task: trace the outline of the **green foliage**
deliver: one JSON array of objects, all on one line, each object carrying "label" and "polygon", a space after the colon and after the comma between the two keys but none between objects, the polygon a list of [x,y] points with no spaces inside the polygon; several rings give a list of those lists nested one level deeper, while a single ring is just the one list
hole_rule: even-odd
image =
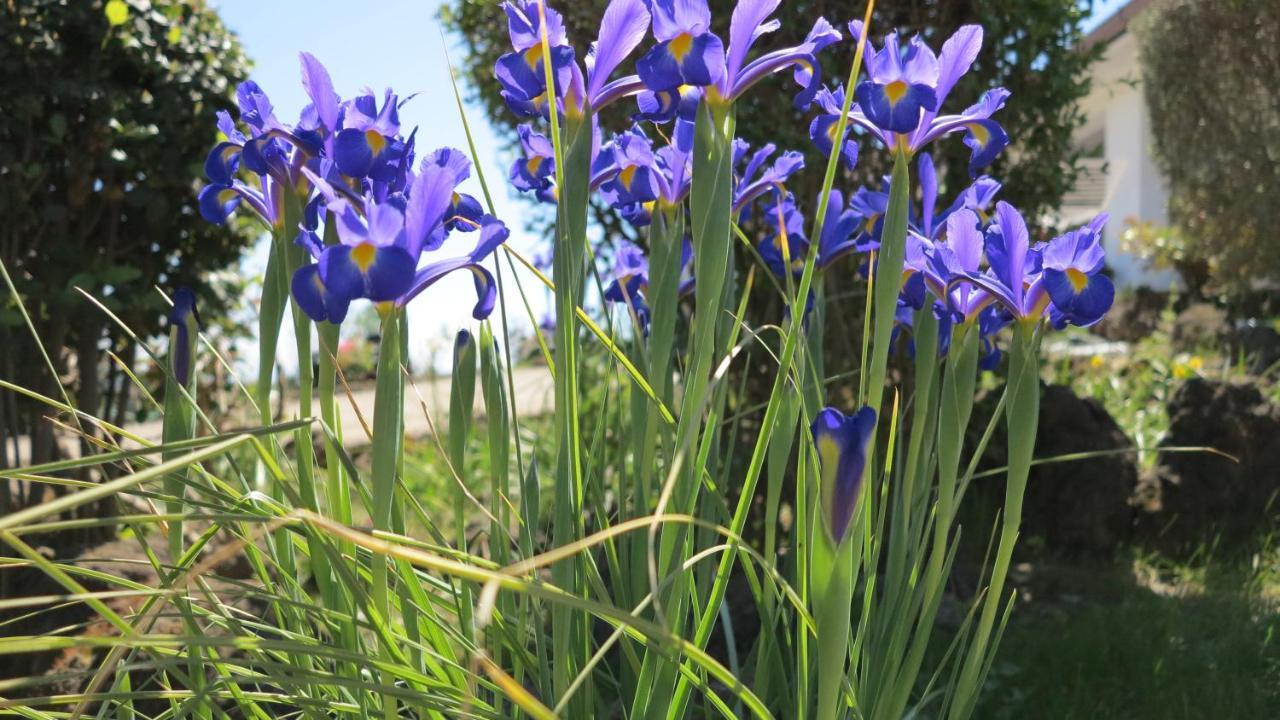
[{"label": "green foliage", "polygon": [[[153,288],[172,289],[183,284],[198,290],[208,317],[218,317],[227,299],[239,296],[231,286],[217,294],[206,284],[206,273],[233,263],[247,244],[247,232],[210,225],[199,216],[195,198],[201,161],[214,138],[214,110],[227,105],[235,85],[247,75],[247,62],[238,43],[215,14],[201,5],[172,0],[114,0],[108,3],[31,0],[11,5],[0,17],[0,85],[4,89],[4,111],[0,116],[0,211],[6,219],[0,232],[0,258],[8,268],[60,373],[64,368],[64,348],[76,348],[80,373],[78,390],[87,409],[96,410],[100,399],[99,354],[103,344],[131,358],[128,339],[106,325],[104,314],[88,306],[76,287],[95,295],[143,337],[154,336],[168,307]],[[0,345],[15,349],[0,374],[35,387],[53,388],[26,329],[9,324],[6,312]]]},{"label": "green foliage", "polygon": [[1275,251],[1275,233],[1280,214],[1280,123],[1280,91],[1274,79],[1280,76],[1280,6],[1270,0],[1222,2],[1215,0],[1173,0],[1155,4],[1137,25],[1146,99],[1150,112],[1156,158],[1169,182],[1171,216],[1185,233],[1196,254],[1217,263],[1216,281],[1230,294],[1245,292],[1253,281],[1280,279],[1280,256]]},{"label": "green foliage", "polygon": [[[989,693],[977,716],[994,719],[1051,717],[1066,720],[1191,720],[1210,717],[1252,718],[1275,717],[1280,711],[1280,614],[1274,601],[1280,586],[1249,565],[1220,558],[1202,559],[1193,564],[1178,564],[1137,550],[1101,567],[1070,568],[1037,562],[1031,573],[1036,605],[1014,617],[1007,632],[1001,657],[992,671]],[[1274,546],[1263,548],[1258,557],[1267,563],[1278,561]]]}]

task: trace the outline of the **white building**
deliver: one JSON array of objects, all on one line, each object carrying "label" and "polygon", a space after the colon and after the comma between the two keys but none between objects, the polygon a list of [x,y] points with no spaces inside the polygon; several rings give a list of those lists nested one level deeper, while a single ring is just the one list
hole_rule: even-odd
[{"label": "white building", "polygon": [[1060,219],[1065,226],[1085,223],[1102,209],[1112,216],[1104,235],[1108,264],[1113,269],[1118,287],[1146,286],[1163,290],[1177,281],[1171,272],[1151,272],[1141,261],[1120,251],[1120,238],[1130,221],[1146,221],[1160,225],[1168,222],[1166,182],[1152,159],[1153,140],[1143,90],[1136,37],[1129,30],[1130,22],[1151,4],[1152,0],[1129,0],[1085,37],[1084,47],[1105,46],[1102,56],[1091,68],[1092,82],[1089,94],[1080,103],[1087,121],[1075,132],[1075,146],[1086,154],[1076,188],[1064,198]]}]

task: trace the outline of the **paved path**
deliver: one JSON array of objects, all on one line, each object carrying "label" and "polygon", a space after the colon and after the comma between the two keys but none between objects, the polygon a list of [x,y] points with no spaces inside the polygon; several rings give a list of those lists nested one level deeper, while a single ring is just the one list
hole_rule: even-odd
[{"label": "paved path", "polygon": [[[430,436],[432,423],[438,431],[447,426],[451,378],[447,376],[432,380],[420,378],[405,388],[405,433],[410,439]],[[513,373],[516,409],[520,417],[534,417],[552,412],[554,400],[554,381],[546,366],[517,367]],[[349,450],[363,449],[370,442],[361,424],[361,416],[371,428],[372,423],[375,391],[372,383],[353,387],[349,396],[340,385],[338,389],[338,400],[345,444]],[[128,431],[150,442],[159,443],[162,435],[162,421],[156,420],[125,426]],[[59,439],[65,453],[78,453],[79,443],[68,434],[62,433]],[[478,377],[475,404],[476,419],[484,417],[483,395]],[[19,467],[28,463],[29,447],[25,438],[19,438]],[[287,400],[281,418],[297,417],[297,399]],[[137,445],[126,440],[125,447]]]}]

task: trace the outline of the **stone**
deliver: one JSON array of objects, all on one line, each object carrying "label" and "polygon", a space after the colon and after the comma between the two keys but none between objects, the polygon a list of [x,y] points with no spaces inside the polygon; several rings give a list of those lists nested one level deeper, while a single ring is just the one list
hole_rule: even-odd
[{"label": "stone", "polygon": [[1160,327],[1162,316],[1170,301],[1169,293],[1156,291],[1145,287],[1141,287],[1129,292],[1120,293],[1116,298],[1113,307],[1101,321],[1091,328],[1091,332],[1108,340],[1120,342],[1136,342],[1149,336]]},{"label": "stone", "polygon": [[1189,549],[1216,538],[1227,544],[1252,540],[1257,533],[1264,532],[1275,518],[1280,487],[1280,407],[1266,401],[1258,387],[1251,383],[1233,383],[1191,378],[1180,387],[1168,401],[1170,427],[1161,447],[1211,447],[1232,457],[1206,452],[1162,454],[1155,472],[1159,481],[1159,500],[1155,526],[1162,544]]},{"label": "stone", "polygon": [[1194,352],[1206,346],[1218,346],[1230,333],[1226,312],[1213,304],[1205,303],[1193,303],[1179,313],[1171,330],[1170,338],[1174,348],[1179,351]]},{"label": "stone", "polygon": [[[1023,545],[1039,546],[1067,554],[1109,553],[1130,538],[1135,512],[1130,501],[1139,480],[1133,454],[1123,453],[1078,460],[1033,465],[1025,494],[1021,534]],[[1041,407],[1035,454],[1036,459],[1079,453],[1131,448],[1133,444],[1097,399],[1077,397],[1068,386],[1042,385]],[[966,500],[985,508],[975,529],[983,543],[1004,500],[1004,474],[977,480],[969,492],[974,497]],[[989,468],[1005,466],[1006,442],[1002,418],[989,444],[982,465]],[[992,392],[975,407],[969,448],[983,431],[1000,391]]]},{"label": "stone", "polygon": [[1280,363],[1280,332],[1268,325],[1258,323],[1255,319],[1239,323],[1235,328],[1228,344],[1229,356],[1232,361],[1243,360],[1248,372],[1255,375],[1261,375]]}]

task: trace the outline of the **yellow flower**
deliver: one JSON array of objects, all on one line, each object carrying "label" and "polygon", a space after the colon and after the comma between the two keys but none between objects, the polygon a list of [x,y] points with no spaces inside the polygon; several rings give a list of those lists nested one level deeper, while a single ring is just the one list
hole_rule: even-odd
[{"label": "yellow flower", "polygon": [[1100,355],[1096,354],[1090,357],[1089,363],[1090,367],[1094,369],[1100,368],[1104,366],[1105,362],[1104,358]]},{"label": "yellow flower", "polygon": [[1190,357],[1187,363],[1188,368],[1193,371],[1198,372],[1203,368],[1203,360],[1199,355]]}]

